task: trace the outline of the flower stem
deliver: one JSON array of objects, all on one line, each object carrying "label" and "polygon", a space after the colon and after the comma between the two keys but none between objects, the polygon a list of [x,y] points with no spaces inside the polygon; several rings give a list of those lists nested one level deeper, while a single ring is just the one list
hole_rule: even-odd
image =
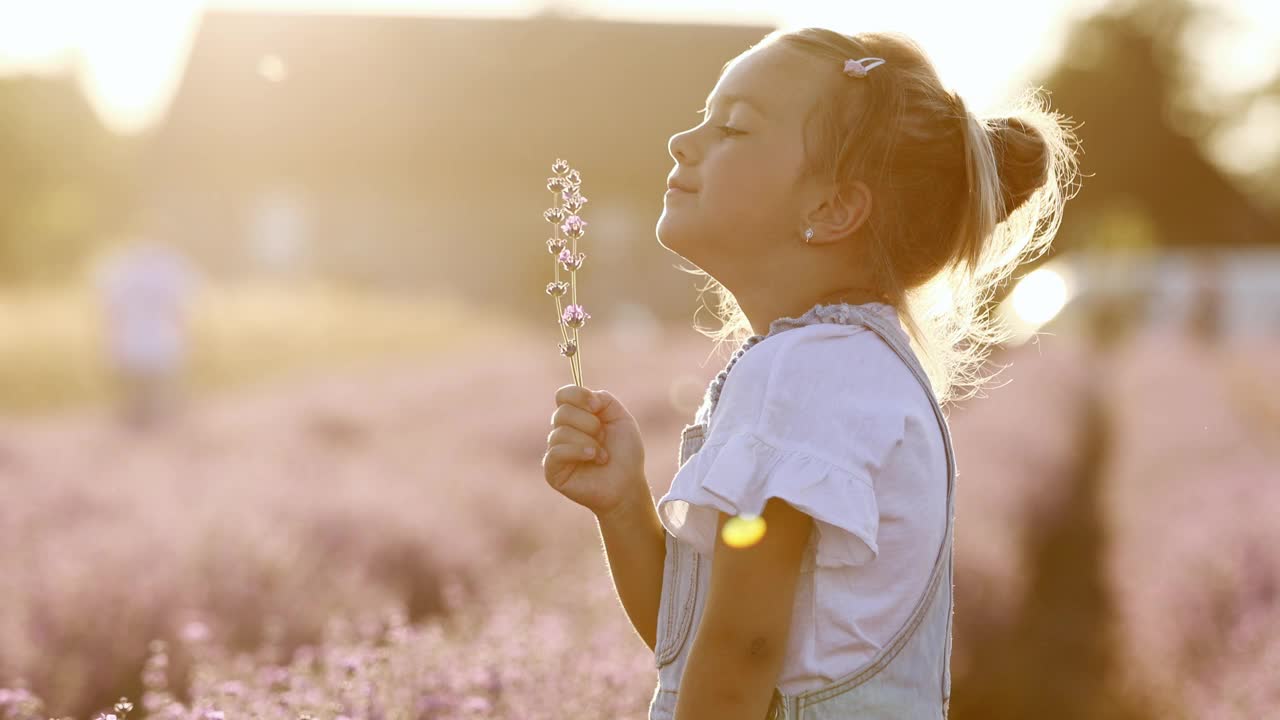
[{"label": "flower stem", "polygon": [[[578,337],[578,332],[579,328],[573,328],[574,344],[577,349],[574,355],[574,359],[576,362],[576,370],[579,385],[584,385],[581,360],[581,346]],[[570,272],[570,282],[574,305],[578,304],[576,293],[577,284],[576,281],[576,269]],[[571,239],[573,256],[577,258],[577,232]]]},{"label": "flower stem", "polygon": [[[576,329],[572,341],[575,347],[575,353],[569,358],[571,365],[571,374],[576,385],[582,386],[581,374],[577,359],[580,350],[577,346]],[[560,329],[563,341],[567,344],[571,341],[563,319],[563,309],[560,296],[554,296],[557,310],[557,324]],[[553,256],[553,266],[555,282],[560,282],[560,276],[559,272],[560,264],[558,258]],[[560,208],[560,194],[552,190],[554,207]],[[558,240],[560,236],[560,228],[559,223],[553,224],[554,238]],[[573,272],[570,276],[570,287],[574,289]],[[576,304],[576,289],[573,295]]]},{"label": "flower stem", "polygon": [[[576,350],[573,357],[575,364],[576,376],[579,385],[584,385],[581,360],[581,355],[582,351],[578,336],[579,328],[573,328],[573,340]],[[571,271],[571,278],[570,283],[574,293],[574,304],[577,305],[576,294],[576,271]],[[575,245],[574,252],[576,258],[576,240],[573,245]]]}]

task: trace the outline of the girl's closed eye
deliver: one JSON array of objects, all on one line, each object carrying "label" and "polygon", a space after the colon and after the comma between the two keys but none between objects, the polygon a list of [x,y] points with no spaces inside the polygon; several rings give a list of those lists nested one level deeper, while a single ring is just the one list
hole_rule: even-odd
[{"label": "girl's closed eye", "polygon": [[[718,125],[720,126],[715,126],[723,135],[728,137],[745,134],[745,132],[727,125]],[[707,114],[707,108],[696,110],[696,114],[703,115]]]}]

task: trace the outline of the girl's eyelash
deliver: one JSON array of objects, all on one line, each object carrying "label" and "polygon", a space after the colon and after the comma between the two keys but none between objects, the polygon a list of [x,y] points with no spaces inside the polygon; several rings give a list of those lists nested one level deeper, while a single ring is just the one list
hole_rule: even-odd
[{"label": "girl's eyelash", "polygon": [[[743,131],[741,131],[726,125],[722,125],[720,126],[716,126],[721,132],[727,135],[736,134],[743,134]],[[705,108],[698,110],[694,113],[700,115],[705,115],[708,109]]]}]

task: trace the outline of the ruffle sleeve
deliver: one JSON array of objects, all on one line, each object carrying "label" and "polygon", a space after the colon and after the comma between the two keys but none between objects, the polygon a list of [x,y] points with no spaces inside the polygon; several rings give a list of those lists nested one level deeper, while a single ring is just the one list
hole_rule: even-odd
[{"label": "ruffle sleeve", "polygon": [[671,487],[658,506],[663,525],[677,538],[689,543],[701,553],[710,554],[714,551],[718,513],[761,515],[769,498],[780,498],[814,518],[817,535],[815,563],[818,567],[857,566],[871,561],[878,555],[877,538],[879,511],[870,479],[800,449],[775,447],[751,431],[741,430],[711,441],[691,457],[673,479]]}]

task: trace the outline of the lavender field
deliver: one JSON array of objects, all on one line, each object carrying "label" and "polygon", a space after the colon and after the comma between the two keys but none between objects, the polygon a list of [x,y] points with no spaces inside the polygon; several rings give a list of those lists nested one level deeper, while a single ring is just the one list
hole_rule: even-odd
[{"label": "lavender field", "polygon": [[[337,373],[200,399],[175,423],[152,434],[129,430],[102,409],[0,423],[0,688],[0,718],[94,717],[97,713],[168,718],[643,718],[655,680],[651,653],[632,631],[613,593],[593,517],[544,485],[540,465],[556,388],[570,381],[568,365],[546,338],[513,333],[468,343],[466,352],[372,371]],[[1145,335],[1106,353],[1058,336],[993,356],[1007,368],[986,395],[950,410],[959,467],[953,717],[1258,718],[1280,712],[1275,680],[1280,672],[1280,393],[1266,374],[1280,342],[1201,347],[1176,335]],[[613,391],[636,416],[647,438],[647,474],[656,496],[664,493],[676,468],[676,436],[721,363],[704,338],[685,328],[639,347],[600,342],[585,349],[586,383]],[[134,707],[111,710],[123,695]]]}]

